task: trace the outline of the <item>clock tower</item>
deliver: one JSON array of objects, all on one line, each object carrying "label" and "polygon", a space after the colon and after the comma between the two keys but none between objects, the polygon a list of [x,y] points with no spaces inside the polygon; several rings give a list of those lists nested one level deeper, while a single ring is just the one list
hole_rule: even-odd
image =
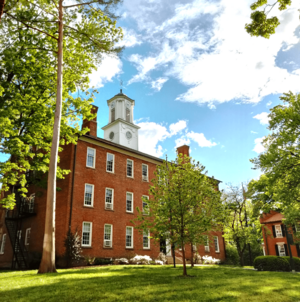
[{"label": "clock tower", "polygon": [[122,93],[122,88],[119,93],[107,101],[107,104],[109,108],[109,123],[105,126],[101,128],[104,130],[104,139],[108,140],[115,143],[125,146],[132,149],[138,150],[138,131],[139,127],[133,123],[133,112],[135,101],[130,98],[126,95]]}]

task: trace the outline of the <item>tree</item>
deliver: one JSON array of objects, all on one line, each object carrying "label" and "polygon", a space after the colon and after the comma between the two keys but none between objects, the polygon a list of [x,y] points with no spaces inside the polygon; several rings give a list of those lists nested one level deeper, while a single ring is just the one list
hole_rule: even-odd
[{"label": "tree", "polygon": [[1,20],[1,19],[3,12],[5,4],[5,0],[0,0],[0,22]]},{"label": "tree", "polygon": [[288,224],[294,224],[300,220],[300,152],[299,144],[300,130],[300,94],[295,95],[290,92],[279,98],[283,101],[283,103],[271,109],[269,116],[270,120],[268,129],[273,132],[263,139],[265,151],[250,161],[255,165],[255,169],[261,169],[263,173],[257,181],[253,180],[250,184],[250,188],[252,192],[252,197],[256,204],[260,206],[264,212],[269,212],[270,209],[278,210],[282,210]]},{"label": "tree", "polygon": [[[273,4],[268,4],[268,0],[258,0],[249,7],[254,11],[251,15],[252,22],[250,24],[246,24],[245,28],[248,33],[252,36],[260,36],[265,38],[269,38],[274,33],[276,28],[280,23],[277,17],[268,18],[268,15],[277,4],[280,11],[287,9],[288,6],[291,5],[291,0],[278,0],[272,3]],[[264,6],[263,11],[257,10],[260,6]]]},{"label": "tree", "polygon": [[261,237],[260,230],[260,224],[257,213],[249,200],[247,200],[247,194],[242,187],[235,186],[229,185],[226,191],[223,192],[222,199],[225,207],[224,224],[224,237],[229,243],[234,243],[237,249],[240,261],[240,265],[244,267],[244,253],[246,249],[250,244],[255,242]]},{"label": "tree", "polygon": [[[116,22],[111,19],[116,17],[110,12],[109,8],[117,4],[120,0],[96,1],[86,2],[79,0],[75,4],[63,6],[63,0],[54,1],[46,0],[40,0],[38,1],[11,1],[10,6],[6,5],[4,15],[9,26],[12,20],[16,21],[15,28],[17,31],[24,30],[32,31],[37,35],[42,35],[48,43],[55,47],[55,50],[51,49],[49,55],[57,59],[56,85],[51,83],[56,86],[56,99],[53,128],[48,174],[47,196],[44,243],[43,248],[43,255],[39,272],[55,272],[55,218],[56,188],[57,167],[59,143],[61,136],[60,130],[61,126],[62,99],[68,91],[63,89],[62,79],[63,59],[63,48],[70,46],[74,49],[82,48],[86,53],[90,55],[90,60],[85,57],[88,69],[95,63],[100,60],[103,53],[112,53],[121,49],[114,49],[114,44],[122,37],[121,29],[115,27]],[[65,34],[66,40],[63,39],[63,28],[65,28]],[[24,181],[20,183],[24,188]],[[49,51],[49,49],[43,47],[44,50]],[[14,197],[12,194],[12,201]]]},{"label": "tree", "polygon": [[71,267],[73,262],[77,262],[80,260],[82,251],[81,246],[81,239],[78,233],[78,232],[77,228],[74,233],[70,230],[68,230],[68,232],[64,242],[65,250],[65,255],[67,267]]},{"label": "tree", "polygon": [[206,233],[211,230],[218,229],[218,225],[219,217],[222,212],[222,206],[220,202],[220,193],[217,189],[217,181],[208,177],[203,173],[204,168],[199,162],[191,161],[191,158],[179,154],[175,162],[170,162],[164,161],[162,165],[158,166],[155,173],[156,178],[151,180],[152,184],[149,189],[150,199],[143,199],[144,208],[141,210],[137,209],[139,213],[137,218],[134,222],[136,227],[143,232],[150,231],[152,237],[159,242],[161,238],[167,239],[170,245],[176,245],[182,247],[183,261],[183,276],[187,276],[185,256],[185,245],[190,243],[197,244],[204,242]]}]

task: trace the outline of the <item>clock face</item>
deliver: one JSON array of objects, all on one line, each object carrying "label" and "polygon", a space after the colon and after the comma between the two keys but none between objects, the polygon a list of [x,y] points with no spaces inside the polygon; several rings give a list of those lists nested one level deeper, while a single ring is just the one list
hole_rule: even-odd
[{"label": "clock face", "polygon": [[109,137],[112,141],[114,137],[114,132],[110,132]]},{"label": "clock face", "polygon": [[129,139],[133,138],[132,137],[132,135],[130,131],[127,131],[126,133],[126,137]]}]

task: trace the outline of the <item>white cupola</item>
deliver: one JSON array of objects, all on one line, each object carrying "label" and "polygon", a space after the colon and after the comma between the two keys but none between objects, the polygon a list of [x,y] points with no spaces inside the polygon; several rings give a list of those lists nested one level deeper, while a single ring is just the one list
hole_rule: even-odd
[{"label": "white cupola", "polygon": [[139,127],[133,124],[133,112],[135,101],[131,99],[126,95],[122,93],[122,88],[119,93],[107,101],[107,104],[109,108],[109,123],[105,126],[101,128],[104,130],[104,139],[108,140],[115,143],[125,146],[132,149],[138,150],[138,131]]}]

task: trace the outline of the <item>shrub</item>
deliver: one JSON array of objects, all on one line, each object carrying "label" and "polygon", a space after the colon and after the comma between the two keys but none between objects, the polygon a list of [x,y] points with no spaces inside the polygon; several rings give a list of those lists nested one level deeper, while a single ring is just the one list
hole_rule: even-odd
[{"label": "shrub", "polygon": [[147,256],[136,255],[136,256],[130,259],[129,262],[131,264],[142,264],[149,265],[152,260],[151,257]]},{"label": "shrub", "polygon": [[105,265],[112,264],[113,260],[112,262],[112,259],[106,258],[96,258],[94,262],[94,265]]},{"label": "shrub", "polygon": [[225,264],[234,265],[239,265],[240,263],[238,252],[236,247],[232,245],[228,244],[226,246],[226,255]]},{"label": "shrub", "polygon": [[254,259],[254,268],[258,270],[259,271],[289,271],[291,270],[289,262],[285,257],[271,256],[259,256]]},{"label": "shrub", "polygon": [[[300,258],[294,257],[293,257],[295,268],[296,271],[300,271]],[[290,256],[285,256],[283,257],[281,258],[285,258],[290,264]]]},{"label": "shrub", "polygon": [[113,264],[117,265],[120,264],[129,264],[129,263],[128,259],[124,258],[117,258],[119,259],[114,259]]},{"label": "shrub", "polygon": [[218,259],[216,259],[210,256],[203,256],[202,259],[203,259],[203,263],[206,264],[219,264],[220,262],[220,260]]},{"label": "shrub", "polygon": [[77,230],[76,228],[75,233],[73,233],[69,230],[66,237],[64,242],[65,250],[65,256],[67,264],[67,267],[70,267],[72,264],[72,262],[77,262],[80,260],[81,256],[81,251],[82,253],[81,246],[81,240]]},{"label": "shrub", "polygon": [[167,264],[168,262],[168,261],[165,254],[162,252],[160,252],[157,258],[157,260],[159,260],[163,262],[163,264]]}]

